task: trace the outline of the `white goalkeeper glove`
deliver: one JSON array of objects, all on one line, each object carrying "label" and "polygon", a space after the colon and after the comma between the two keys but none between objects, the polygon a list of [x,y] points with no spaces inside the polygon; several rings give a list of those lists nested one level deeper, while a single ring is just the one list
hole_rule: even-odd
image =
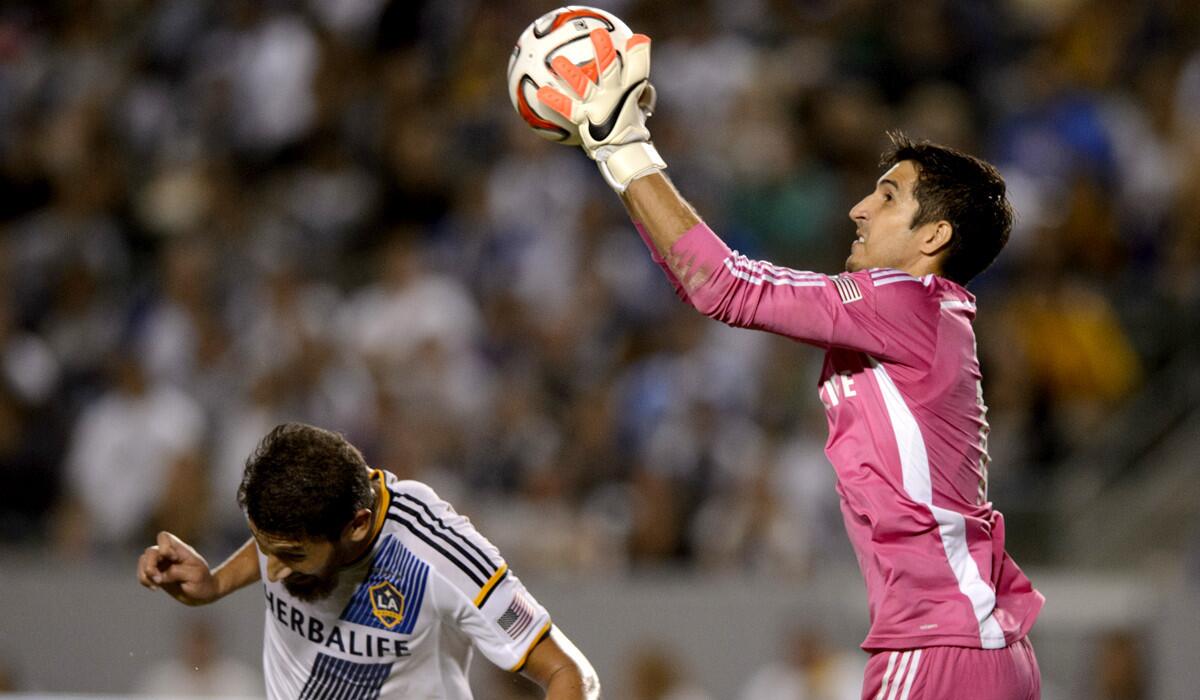
[{"label": "white goalkeeper glove", "polygon": [[543,86],[537,92],[539,101],[562,115],[578,127],[584,151],[597,163],[604,178],[615,191],[623,192],[633,180],[667,167],[652,144],[644,121],[653,109],[656,93],[648,81],[650,62],[650,37],[635,33],[618,54],[608,30],[594,29],[590,35],[596,58],[582,69],[561,55],[551,62],[552,69],[574,93],[573,97],[553,87]]}]

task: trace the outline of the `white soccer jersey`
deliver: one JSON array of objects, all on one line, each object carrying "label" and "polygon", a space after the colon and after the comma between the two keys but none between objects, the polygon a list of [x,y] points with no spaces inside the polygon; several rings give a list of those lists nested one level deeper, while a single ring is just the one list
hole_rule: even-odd
[{"label": "white soccer jersey", "polygon": [[500,668],[519,671],[533,647],[550,629],[550,616],[508,568],[497,549],[474,529],[472,524],[421,482],[399,480],[389,472],[377,471],[372,475],[383,487],[384,501],[376,519],[371,549],[358,562],[341,571],[339,583],[330,596],[310,604],[292,597],[281,583],[268,581],[265,556],[258,552],[266,599],[264,665],[267,695],[273,700],[409,698],[470,699],[467,671],[475,647]]}]

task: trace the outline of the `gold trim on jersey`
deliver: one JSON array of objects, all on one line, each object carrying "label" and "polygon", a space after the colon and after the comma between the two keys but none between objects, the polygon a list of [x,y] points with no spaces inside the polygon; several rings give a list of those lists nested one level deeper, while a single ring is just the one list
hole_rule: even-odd
[{"label": "gold trim on jersey", "polygon": [[520,660],[517,665],[510,669],[511,673],[519,672],[524,666],[533,650],[548,633],[552,625],[552,621],[548,621],[535,637],[533,641]]},{"label": "gold trim on jersey", "polygon": [[474,601],[475,607],[479,608],[481,604],[487,597],[490,592],[503,577],[507,571],[507,563],[502,563],[501,565],[480,591]]},{"label": "gold trim on jersey", "polygon": [[360,562],[372,552],[386,520],[387,512],[390,506],[391,495],[386,483],[386,477],[382,470],[374,469],[371,474],[371,480],[378,480],[380,497],[375,504],[380,506],[374,513],[375,518],[371,533],[367,539],[369,544],[359,556],[347,566],[351,566]]},{"label": "gold trim on jersey", "polygon": [[373,542],[382,530],[390,504],[391,496],[386,484],[386,478],[382,470],[377,469],[372,471],[372,478],[378,481],[382,501],[382,505],[377,509],[371,535],[369,539]]}]

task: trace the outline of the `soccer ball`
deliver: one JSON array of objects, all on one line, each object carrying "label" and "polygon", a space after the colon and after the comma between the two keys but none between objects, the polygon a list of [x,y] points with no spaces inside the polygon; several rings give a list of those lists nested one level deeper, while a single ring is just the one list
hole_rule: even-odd
[{"label": "soccer ball", "polygon": [[544,14],[524,30],[513,49],[507,72],[509,96],[518,114],[539,136],[567,145],[578,145],[580,140],[574,126],[559,114],[539,102],[536,93],[540,86],[551,86],[565,91],[550,68],[552,59],[561,54],[596,79],[595,55],[589,35],[593,29],[602,28],[612,33],[614,46],[623,46],[633,34],[628,26],[611,13],[596,8],[581,6],[566,6]]}]

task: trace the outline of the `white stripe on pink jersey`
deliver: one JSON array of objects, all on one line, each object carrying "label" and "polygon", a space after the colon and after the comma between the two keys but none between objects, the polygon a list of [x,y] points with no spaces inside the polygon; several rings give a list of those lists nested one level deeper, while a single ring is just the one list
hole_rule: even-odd
[{"label": "white stripe on pink jersey", "polygon": [[735,266],[754,274],[770,274],[779,278],[802,279],[826,278],[825,274],[805,271],[799,271],[774,265],[768,262],[759,260],[752,260],[743,255],[738,254],[735,250],[730,256]]},{"label": "white stripe on pink jersey", "polygon": [[820,287],[825,286],[827,277],[823,275],[816,275],[809,277],[804,277],[797,275],[782,275],[777,277],[753,266],[734,261],[727,257],[724,262],[727,269],[736,277],[755,285],[761,285],[764,281],[777,286],[814,287]]},{"label": "white stripe on pink jersey", "polygon": [[1006,644],[1003,631],[992,615],[995,604],[995,595],[990,585],[982,579],[976,563],[968,550],[964,518],[961,514],[933,505],[931,473],[924,441],[915,418],[883,365],[868,357],[872,369],[878,382],[894,432],[902,468],[904,487],[910,498],[928,507],[936,520],[948,561],[961,591],[970,601],[979,624],[982,648],[1004,648]]},{"label": "white stripe on pink jersey", "polygon": [[900,282],[910,282],[919,283],[922,281],[917,278],[905,275],[897,275],[891,277],[876,279],[874,282],[874,286],[878,287]]},{"label": "white stripe on pink jersey", "polygon": [[746,269],[755,270],[769,271],[775,275],[782,277],[788,277],[796,279],[809,278],[824,278],[828,276],[818,272],[802,271],[775,265],[767,261],[761,260],[752,260],[743,255],[738,254],[735,250],[734,255],[737,265]]}]

